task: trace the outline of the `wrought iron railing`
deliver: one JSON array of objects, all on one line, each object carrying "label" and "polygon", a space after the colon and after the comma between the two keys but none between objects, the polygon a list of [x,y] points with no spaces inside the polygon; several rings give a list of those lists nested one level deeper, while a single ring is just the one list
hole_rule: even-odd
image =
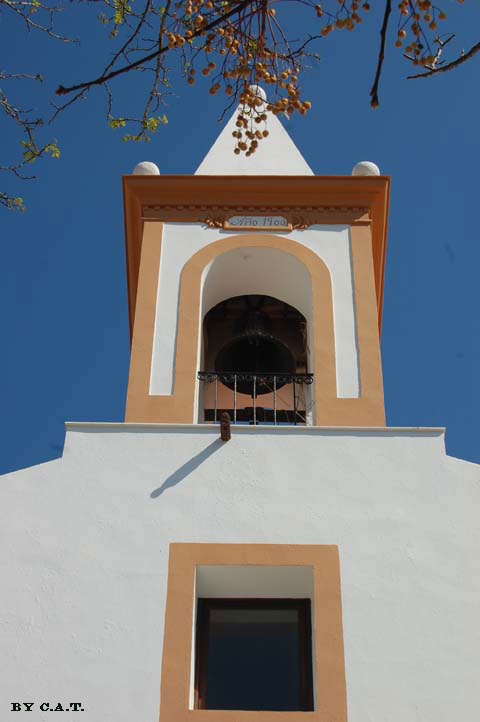
[{"label": "wrought iron railing", "polygon": [[200,371],[197,376],[199,381],[205,382],[201,401],[204,411],[204,421],[218,423],[222,412],[227,412],[230,416],[232,423],[253,424],[309,424],[309,415],[312,405],[312,395],[305,389],[313,384],[314,376],[309,373],[278,374],[274,373],[234,372],[218,372]]}]

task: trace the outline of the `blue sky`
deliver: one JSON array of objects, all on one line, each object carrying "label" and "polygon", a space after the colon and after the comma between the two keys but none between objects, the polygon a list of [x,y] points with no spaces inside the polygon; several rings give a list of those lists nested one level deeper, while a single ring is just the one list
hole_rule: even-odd
[{"label": "blue sky", "polygon": [[[372,111],[368,103],[378,44],[378,18],[373,15],[353,33],[334,34],[320,45],[321,61],[302,82],[303,96],[314,104],[310,113],[284,124],[316,175],[347,174],[358,160],[373,160],[392,180],[382,344],[387,424],[403,426],[447,426],[447,453],[479,463],[480,367],[478,180],[480,98],[478,87],[480,55],[459,69],[427,80],[406,81],[408,70],[390,37],[378,111]],[[148,145],[122,144],[119,132],[106,128],[102,91],[95,92],[45,132],[58,139],[62,157],[38,164],[39,181],[9,188],[24,197],[28,208],[24,215],[2,212],[2,250],[0,308],[3,348],[0,360],[1,398],[0,471],[4,472],[57,458],[62,453],[65,420],[123,421],[129,358],[129,347],[121,179],[140,160],[153,160],[163,173],[193,173],[223,126],[216,121],[222,109],[221,98],[211,97],[205,84],[191,88],[179,81],[165,111],[170,121]],[[92,22],[92,7],[86,4],[72,7],[75,16],[65,18],[84,39],[80,46],[58,46],[4,20],[1,32],[7,70],[43,72],[46,92],[96,73],[107,45],[104,28]],[[480,13],[479,7],[455,8],[453,3],[452,21],[465,49],[479,39],[474,36]],[[142,76],[111,85],[124,113],[140,102],[144,91]],[[298,10],[286,9],[290,32],[300,32]],[[41,94],[32,87],[28,101],[41,107]],[[2,148],[19,141],[4,131]]]}]

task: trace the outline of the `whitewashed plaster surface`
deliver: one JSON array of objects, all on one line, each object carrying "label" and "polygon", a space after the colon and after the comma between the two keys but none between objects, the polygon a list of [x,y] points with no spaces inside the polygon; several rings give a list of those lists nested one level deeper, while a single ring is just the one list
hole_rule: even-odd
[{"label": "whitewashed plaster surface", "polygon": [[313,175],[312,171],[277,117],[269,113],[268,124],[259,126],[260,130],[268,129],[269,136],[259,142],[256,153],[247,158],[244,153],[234,154],[234,141],[232,137],[232,132],[237,130],[235,123],[238,112],[237,108],[196,171],[194,175]]},{"label": "whitewashed plaster surface", "polygon": [[[218,240],[235,234],[229,231],[207,228],[200,224],[180,223],[165,223],[163,229],[150,387],[150,395],[168,395],[172,393],[174,380],[174,365],[180,283],[182,270],[189,259],[203,247]],[[324,261],[330,272],[332,286],[338,397],[356,397],[360,396],[360,387],[352,272],[350,232],[347,226],[327,226],[315,225],[305,230],[282,234],[310,249]],[[232,266],[230,279],[225,276],[225,289],[231,289],[223,299],[217,296],[216,303],[229,297],[246,293],[257,293],[275,296],[295,306],[289,299],[292,293],[299,295],[286,271],[279,259],[268,268],[262,265],[263,278],[259,274],[258,255],[253,247],[251,255],[242,259],[241,265]],[[299,309],[309,319],[309,315],[300,305]],[[241,236],[249,231],[234,233]]]},{"label": "whitewashed plaster surface", "polygon": [[218,428],[115,425],[75,425],[68,431],[63,459],[2,476],[0,515],[1,600],[0,613],[1,686],[0,720],[52,721],[49,712],[8,712],[11,701],[82,701],[85,711],[61,716],[71,722],[157,722],[169,542],[199,542],[305,544],[338,544],[340,555],[349,722],[479,722],[480,698],[478,693],[480,568],[480,466],[446,457],[441,431],[246,427],[235,429],[229,443],[219,441]]}]

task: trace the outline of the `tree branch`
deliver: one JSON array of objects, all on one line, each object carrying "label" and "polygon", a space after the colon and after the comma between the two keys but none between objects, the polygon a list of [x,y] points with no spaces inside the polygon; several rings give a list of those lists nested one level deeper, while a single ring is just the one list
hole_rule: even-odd
[{"label": "tree branch", "polygon": [[[125,42],[124,44],[115,54],[112,59],[103,72],[103,75],[105,75],[115,63],[120,56],[124,53],[128,46],[133,40],[143,25],[148,11],[150,10],[151,0],[147,0],[143,11],[139,19],[139,21],[136,27],[132,33]],[[163,17],[164,17],[167,11],[166,10]]]},{"label": "tree branch", "polygon": [[390,13],[391,13],[391,0],[386,0],[384,17],[382,27],[380,32],[381,40],[380,48],[378,57],[376,74],[372,88],[370,92],[371,99],[370,103],[372,108],[376,108],[379,104],[378,93],[378,87],[381,75],[384,59],[385,44],[386,40],[386,35]]},{"label": "tree branch", "polygon": [[[29,2],[21,3],[10,0],[2,0],[2,3],[8,8],[18,15],[26,24],[26,25],[29,30],[34,29],[44,32],[51,37],[64,42],[79,42],[71,38],[58,34],[53,31],[53,13],[58,12],[60,8],[47,6],[41,3],[35,5]],[[32,9],[36,9],[39,8],[50,15],[50,27],[35,22],[30,16]]]},{"label": "tree branch", "polygon": [[446,72],[455,68],[462,64],[468,60],[480,51],[480,42],[478,42],[466,53],[463,54],[453,61],[444,65],[438,67],[432,68],[426,72],[413,75],[407,77],[407,79],[413,79],[423,77],[427,77],[435,74],[440,73]]},{"label": "tree branch", "polygon": [[[158,49],[146,56],[140,59],[107,74],[103,74],[96,79],[75,85],[76,86],[65,87],[61,85],[56,90],[56,95],[64,95],[77,90],[86,89],[96,85],[100,85],[109,80],[121,74],[126,73],[135,68],[154,59],[165,52],[169,50],[168,45]],[[191,39],[200,36],[202,33],[207,32],[223,22],[233,15],[240,12],[254,1],[252,0],[243,0],[232,9],[207,25],[200,28],[192,34]]]}]

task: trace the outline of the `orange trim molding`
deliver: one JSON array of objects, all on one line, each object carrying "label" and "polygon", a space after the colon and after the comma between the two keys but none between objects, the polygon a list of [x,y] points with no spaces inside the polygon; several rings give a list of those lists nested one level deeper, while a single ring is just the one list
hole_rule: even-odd
[{"label": "orange trim molding", "polygon": [[312,340],[314,351],[314,375],[315,425],[326,425],[385,426],[385,418],[379,340],[376,322],[376,309],[372,259],[368,227],[357,229],[361,236],[352,233],[352,246],[354,250],[354,280],[356,291],[358,338],[362,391],[360,399],[337,398],[332,292],[330,274],[326,265],[316,254],[301,244],[287,238],[269,234],[242,234],[215,241],[197,252],[185,265],[181,278],[177,342],[175,354],[175,375],[173,396],[149,395],[150,376],[153,353],[153,331],[161,242],[161,228],[156,222],[145,222],[138,298],[135,319],[125,421],[134,422],[195,423],[195,398],[199,329],[199,308],[203,270],[213,259],[226,252],[242,246],[259,246],[275,248],[293,255],[307,267],[312,281],[312,312],[313,319]]},{"label": "orange trim molding", "polygon": [[312,331],[314,349],[315,397],[317,407],[336,400],[336,381],[333,312],[330,274],[324,262],[309,249],[287,238],[268,234],[243,234],[215,241],[199,251],[188,261],[183,270],[181,279],[176,353],[174,390],[172,396],[154,396],[149,394],[151,362],[153,349],[152,312],[152,302],[155,295],[158,276],[160,245],[155,233],[156,224],[145,223],[145,254],[142,250],[142,279],[138,307],[136,312],[130,374],[127,396],[126,421],[165,421],[190,423],[194,421],[194,407],[199,329],[199,317],[198,310],[200,302],[202,272],[213,259],[226,252],[242,246],[259,246],[275,248],[287,252],[299,259],[309,270],[312,280],[312,296],[314,327]]},{"label": "orange trim molding", "polygon": [[[125,419],[130,422],[196,423],[195,400],[202,271],[216,256],[240,246],[264,246],[278,249],[295,256],[309,271],[312,282],[313,328],[309,332],[314,351],[314,424],[321,426],[385,426],[385,416],[379,338],[389,180],[381,177],[330,178],[188,177],[129,176],[124,178],[129,304],[133,340]],[[163,208],[162,215],[170,220],[193,220],[209,223],[216,212],[219,225],[241,208],[260,214],[268,208],[270,213],[277,212],[298,226],[300,216],[305,227],[314,222],[343,223],[351,227],[353,268],[361,389],[360,398],[337,398],[332,290],[329,269],[318,256],[300,243],[272,233],[244,233],[218,240],[201,249],[185,265],[181,278],[173,395],[150,395],[150,377],[152,360],[157,288],[159,276],[162,222],[154,208]],[[244,205],[227,205],[232,196]],[[163,206],[151,205],[160,198],[165,202]],[[210,205],[213,196],[217,205]]]},{"label": "orange trim molding", "polygon": [[[170,544],[170,553],[161,681],[160,722],[266,722],[347,722],[347,714],[340,574],[338,547],[325,545],[200,544]],[[197,565],[232,565],[311,566],[313,570],[313,607],[312,650],[314,657],[314,672],[317,695],[316,710],[309,712],[232,711],[189,709],[192,650],[192,624],[194,617],[194,592],[195,569]]]},{"label": "orange trim molding", "polygon": [[373,260],[379,329],[381,322],[390,183],[389,177],[379,176],[190,176],[167,175],[163,176],[131,176],[123,176],[123,185],[130,327],[133,332],[142,239],[142,223],[143,219],[194,221],[221,226],[227,217],[240,214],[261,215],[265,213],[283,215],[295,227],[304,228],[313,223],[337,224],[342,223],[349,225],[368,223],[371,227]]},{"label": "orange trim molding", "polygon": [[162,224],[150,222],[145,222],[143,228],[143,240],[139,262],[138,287],[137,292],[136,314],[134,319],[131,352],[129,380],[127,392],[127,403],[126,420],[133,398],[149,396],[150,373],[152,360],[158,285],[159,278],[162,232]]}]

